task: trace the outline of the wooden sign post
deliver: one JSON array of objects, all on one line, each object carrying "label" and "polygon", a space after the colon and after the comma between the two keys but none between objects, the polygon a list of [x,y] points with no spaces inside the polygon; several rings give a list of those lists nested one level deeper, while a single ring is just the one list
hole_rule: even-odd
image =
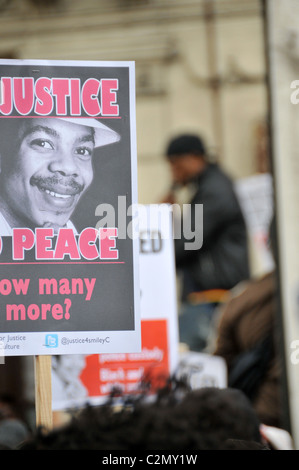
[{"label": "wooden sign post", "polygon": [[[36,189],[27,192],[25,204],[21,181],[25,178],[28,151],[32,160],[45,152],[43,145],[25,145],[26,136],[22,134],[19,156],[23,166],[21,173],[15,160],[7,157],[7,174],[0,172],[8,187],[17,190],[18,210],[5,199],[5,207],[9,205],[9,211],[0,217],[0,267],[4,265],[0,303],[0,330],[6,356],[33,356],[35,377],[35,397],[36,425],[51,431],[56,425],[52,401],[52,356],[141,352],[139,259],[136,125],[135,104],[135,65],[133,61],[64,61],[0,59],[0,139],[14,142],[16,133],[28,125],[32,135],[36,130],[52,134],[68,149],[66,157],[81,166],[73,180],[60,181],[48,174],[43,178],[39,172],[34,185]],[[57,154],[48,150],[49,162],[55,165]],[[20,185],[14,185],[14,177],[20,178]],[[105,213],[109,218],[109,228],[106,224]],[[28,227],[24,226],[24,220],[28,220]],[[26,92],[19,94],[22,86]],[[67,394],[64,386],[62,396]]]},{"label": "wooden sign post", "polygon": [[51,369],[51,356],[47,355],[39,355],[35,357],[35,393],[36,415],[36,426],[39,427],[41,426],[48,430],[52,429],[53,425],[52,406],[52,392]]}]

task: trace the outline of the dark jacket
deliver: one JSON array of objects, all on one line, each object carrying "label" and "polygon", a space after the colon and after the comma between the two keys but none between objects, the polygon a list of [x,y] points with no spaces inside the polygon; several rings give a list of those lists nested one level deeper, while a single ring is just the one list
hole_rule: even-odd
[{"label": "dark jacket", "polygon": [[[275,346],[277,341],[276,312],[276,280],[275,273],[270,273],[260,279],[252,281],[248,285],[240,294],[234,297],[225,307],[220,317],[217,335],[217,343],[214,353],[224,358],[227,364],[229,373],[234,359],[241,353],[251,348],[263,339],[270,331],[273,336],[273,343]],[[268,369],[257,393],[253,401],[253,405],[261,421],[265,424],[272,426],[282,427],[281,389],[282,369],[282,365],[279,354],[276,350],[276,345],[274,349],[274,354],[269,364]]]},{"label": "dark jacket", "polygon": [[[182,270],[184,278],[183,284],[183,298],[191,292],[215,289],[230,289],[241,281],[249,278],[249,269],[247,235],[245,223],[241,209],[234,190],[233,183],[227,175],[215,164],[208,164],[202,173],[193,180],[196,189],[195,194],[191,201],[191,224],[192,230],[202,230],[203,244],[199,250],[185,250],[185,243],[189,241],[183,236],[175,240],[175,247],[177,268]],[[196,219],[195,204],[203,204],[203,225]],[[181,234],[185,233],[182,227]]]}]

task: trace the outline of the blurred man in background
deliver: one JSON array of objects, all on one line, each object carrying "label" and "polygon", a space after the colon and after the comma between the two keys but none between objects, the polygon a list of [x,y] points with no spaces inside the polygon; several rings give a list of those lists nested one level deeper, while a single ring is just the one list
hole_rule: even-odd
[{"label": "blurred man in background", "polygon": [[[244,218],[231,180],[221,169],[218,165],[210,162],[202,139],[196,135],[185,134],[174,138],[169,142],[166,152],[166,156],[171,168],[173,182],[172,189],[163,202],[174,204],[178,202],[177,193],[184,189],[186,197],[184,202],[188,204],[188,221],[181,217],[180,222],[179,236],[175,236],[175,245],[176,265],[178,270],[182,275],[182,296],[183,308],[179,318],[179,325],[180,341],[187,344],[191,350],[200,351],[205,348],[212,328],[215,306],[226,292],[235,286],[241,281],[249,278],[249,266],[247,236]],[[186,237],[186,231],[183,226],[187,223],[189,227],[188,234],[194,233],[194,239],[202,239],[202,246],[198,247],[198,243],[193,245]],[[199,220],[197,208],[201,204],[203,209],[203,218]]]}]

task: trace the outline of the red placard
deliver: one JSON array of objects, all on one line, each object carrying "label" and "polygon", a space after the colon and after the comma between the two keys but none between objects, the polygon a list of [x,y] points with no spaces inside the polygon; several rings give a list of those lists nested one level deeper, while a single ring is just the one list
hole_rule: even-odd
[{"label": "red placard", "polygon": [[119,388],[125,393],[134,393],[138,388],[142,380],[150,382],[152,390],[164,384],[170,373],[169,368],[167,325],[167,319],[158,320],[141,320],[142,351],[139,353],[126,353],[91,355],[86,357],[86,365],[80,376],[81,381],[88,391],[88,397],[98,397],[108,395],[112,389]]}]

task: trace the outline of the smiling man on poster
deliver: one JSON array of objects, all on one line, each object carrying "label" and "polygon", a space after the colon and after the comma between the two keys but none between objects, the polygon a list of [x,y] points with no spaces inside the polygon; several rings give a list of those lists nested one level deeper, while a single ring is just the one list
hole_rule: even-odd
[{"label": "smiling man on poster", "polygon": [[114,131],[95,119],[50,118],[20,119],[0,119],[0,159],[1,163],[0,184],[0,235],[12,235],[12,228],[19,227],[50,227],[57,229],[62,227],[75,228],[71,222],[70,218],[79,201],[90,185],[93,178],[93,160],[94,149],[118,141],[120,136]]}]

